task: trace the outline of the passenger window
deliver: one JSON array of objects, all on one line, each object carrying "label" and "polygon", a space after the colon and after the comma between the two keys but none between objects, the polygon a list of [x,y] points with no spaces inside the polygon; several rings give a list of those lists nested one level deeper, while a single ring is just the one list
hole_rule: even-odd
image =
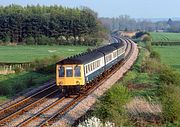
[{"label": "passenger window", "polygon": [[88,65],[88,72],[91,72],[90,65]]},{"label": "passenger window", "polygon": [[74,66],[74,76],[76,77],[80,77],[81,75],[81,67],[80,66],[76,66],[75,68]]},{"label": "passenger window", "polygon": [[86,73],[88,73],[88,69],[86,65],[85,67]]},{"label": "passenger window", "polygon": [[59,70],[59,77],[64,77],[65,75],[65,68],[64,67],[60,67]]},{"label": "passenger window", "polygon": [[93,63],[90,64],[91,68],[91,71],[93,71]]},{"label": "passenger window", "polygon": [[66,77],[73,77],[73,72],[72,67],[66,67]]}]

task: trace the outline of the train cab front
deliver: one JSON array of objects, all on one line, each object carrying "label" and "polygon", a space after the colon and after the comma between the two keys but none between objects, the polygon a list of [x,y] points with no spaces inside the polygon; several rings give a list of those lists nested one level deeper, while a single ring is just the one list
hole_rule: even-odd
[{"label": "train cab front", "polygon": [[81,88],[85,83],[84,78],[84,70],[83,65],[75,64],[77,65],[58,65],[57,63],[56,68],[56,83],[58,87],[59,87],[61,92],[64,94],[68,94],[68,95],[70,94],[79,93],[79,92]]}]

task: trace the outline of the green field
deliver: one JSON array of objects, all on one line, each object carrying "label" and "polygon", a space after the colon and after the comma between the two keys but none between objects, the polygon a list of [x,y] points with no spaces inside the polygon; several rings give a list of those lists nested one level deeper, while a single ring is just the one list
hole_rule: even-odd
[{"label": "green field", "polygon": [[152,41],[158,42],[156,41],[163,41],[165,42],[174,41],[172,42],[176,41],[180,41],[180,33],[172,33],[158,32],[151,32],[150,34],[152,38]]},{"label": "green field", "polygon": [[15,46],[0,46],[0,62],[28,62],[32,61],[36,59],[40,59],[51,56],[55,55],[59,56],[63,58],[69,56],[83,52],[87,50],[88,46],[26,46],[19,45]]},{"label": "green field", "polygon": [[180,46],[153,46],[154,50],[158,52],[161,56],[161,58],[162,62],[166,64],[171,66],[179,71],[180,71]]}]

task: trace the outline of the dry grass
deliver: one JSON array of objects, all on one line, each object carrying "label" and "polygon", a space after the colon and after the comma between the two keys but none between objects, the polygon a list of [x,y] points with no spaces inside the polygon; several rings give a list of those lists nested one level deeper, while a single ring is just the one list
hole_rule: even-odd
[{"label": "dry grass", "polygon": [[128,84],[127,86],[129,90],[140,90],[147,89],[152,87],[152,85],[146,84]]},{"label": "dry grass", "polygon": [[130,117],[137,126],[146,126],[150,124],[151,123],[157,125],[161,123],[161,118],[162,108],[160,104],[151,103],[147,101],[144,98],[140,97],[142,98],[138,97],[136,97],[125,106],[128,112]]}]

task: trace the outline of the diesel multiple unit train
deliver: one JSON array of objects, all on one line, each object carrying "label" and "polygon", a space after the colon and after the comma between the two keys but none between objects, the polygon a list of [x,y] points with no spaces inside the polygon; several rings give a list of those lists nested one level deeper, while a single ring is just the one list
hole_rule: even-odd
[{"label": "diesel multiple unit train", "polygon": [[74,56],[68,58],[58,62],[56,65],[56,83],[59,88],[60,88],[61,92],[65,92],[66,93],[72,89],[76,91],[78,91],[85,85],[90,82],[94,79],[99,76],[106,70],[110,68],[118,62],[124,58],[125,51],[126,45],[118,39],[114,38],[116,42],[117,43],[112,43],[108,45],[98,48],[89,52],[84,53]]}]

